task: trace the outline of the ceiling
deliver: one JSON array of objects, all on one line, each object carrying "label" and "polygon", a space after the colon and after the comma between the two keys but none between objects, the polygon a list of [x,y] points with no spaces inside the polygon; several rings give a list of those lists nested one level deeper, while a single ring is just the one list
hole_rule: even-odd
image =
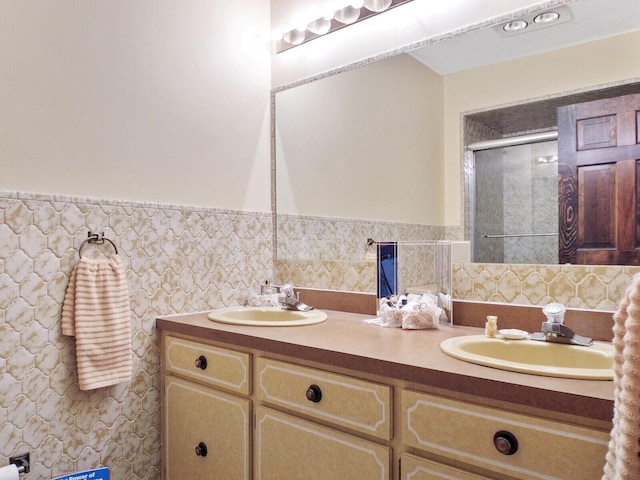
[{"label": "ceiling", "polygon": [[533,24],[532,18],[540,12],[521,18],[528,20],[530,26],[521,33],[507,35],[502,29],[502,24],[496,26],[473,30],[411,52],[412,56],[440,75],[446,75],[478,67],[579,44],[640,29],[640,0],[575,0],[546,11],[556,11],[561,14],[558,22],[542,27]]}]

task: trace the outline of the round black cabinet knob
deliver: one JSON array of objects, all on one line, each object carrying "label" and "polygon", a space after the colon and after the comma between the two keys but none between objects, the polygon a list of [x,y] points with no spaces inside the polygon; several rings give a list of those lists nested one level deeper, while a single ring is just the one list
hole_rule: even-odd
[{"label": "round black cabinet knob", "polygon": [[314,385],[309,386],[306,392],[306,398],[310,401],[316,403],[320,402],[322,398],[322,393],[320,387],[314,384]]},{"label": "round black cabinet knob", "polygon": [[511,433],[507,431],[498,431],[494,436],[494,444],[497,450],[501,453],[505,455],[512,455],[516,453],[518,449],[518,442],[515,436]]},{"label": "round black cabinet knob", "polygon": [[207,368],[207,360],[205,356],[204,355],[200,355],[195,361],[195,367],[203,370]]},{"label": "round black cabinet knob", "polygon": [[195,448],[195,454],[198,456],[206,457],[207,455],[207,447],[205,443],[204,442],[200,442]]}]

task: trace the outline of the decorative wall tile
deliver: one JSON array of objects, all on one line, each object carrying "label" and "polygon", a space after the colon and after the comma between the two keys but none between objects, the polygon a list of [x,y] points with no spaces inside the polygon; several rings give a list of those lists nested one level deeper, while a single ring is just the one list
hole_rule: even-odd
[{"label": "decorative wall tile", "polygon": [[461,300],[494,301],[526,305],[543,305],[550,302],[559,302],[573,308],[579,308],[615,311],[634,275],[640,273],[640,267],[626,266],[543,265],[491,264],[454,264],[453,269],[453,297]]},{"label": "decorative wall tile", "polygon": [[[113,469],[113,479],[160,479],[160,356],[154,318],[159,315],[201,311],[242,303],[249,294],[248,285],[272,277],[272,216],[265,214],[165,205],[156,205],[0,191],[0,309],[0,377],[3,393],[0,397],[0,456],[7,457],[26,450],[32,452],[32,478],[48,478],[66,472],[106,465]],[[131,382],[88,392],[78,390],[74,339],[60,334],[61,305],[71,272],[78,260],[78,248],[89,231],[102,232],[115,243],[125,266],[131,303],[134,373]],[[98,257],[112,254],[112,246],[86,244],[82,256]]]},{"label": "decorative wall tile", "polygon": [[[443,238],[460,239],[461,227],[426,227],[386,224],[349,224],[338,220],[292,219],[283,226],[293,240],[278,251],[292,254],[274,261],[272,215],[181,206],[145,204],[0,191],[0,322],[0,379],[4,395],[0,396],[0,455],[6,457],[26,450],[33,451],[32,477],[41,478],[103,464],[112,468],[114,478],[155,480],[160,477],[160,355],[154,318],[159,315],[200,311],[240,304],[267,278],[277,284],[289,280],[297,286],[371,292],[376,288],[376,263],[363,260],[366,239],[407,241]],[[77,249],[89,231],[102,231],[115,242],[125,265],[132,309],[134,375],[131,382],[90,392],[78,390],[74,339],[61,335],[59,318],[69,276],[78,259]],[[533,304],[561,301],[575,307],[614,310],[639,267],[593,267],[542,265],[463,264],[453,266],[453,298]],[[110,245],[88,245],[82,255],[99,256],[112,253]]]},{"label": "decorative wall tile", "polygon": [[[444,239],[447,230],[443,226],[407,224],[326,217],[319,217],[296,215],[277,215],[277,259],[274,266],[274,282],[281,283],[290,282],[297,286],[312,288],[345,290],[359,292],[376,292],[376,265],[374,261],[365,261],[364,257],[368,238],[378,241],[418,242]],[[429,264],[430,258],[423,261]]]}]

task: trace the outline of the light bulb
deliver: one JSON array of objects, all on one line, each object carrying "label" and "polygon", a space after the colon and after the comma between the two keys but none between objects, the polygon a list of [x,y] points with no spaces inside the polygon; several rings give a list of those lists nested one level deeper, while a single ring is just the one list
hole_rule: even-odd
[{"label": "light bulb", "polygon": [[284,41],[292,45],[299,45],[304,42],[305,36],[305,30],[301,31],[296,29],[294,29],[285,33],[283,37]]},{"label": "light bulb", "polygon": [[315,20],[310,23],[308,27],[309,31],[317,35],[324,35],[330,30],[331,26],[331,20],[327,20],[327,19],[323,17]]},{"label": "light bulb", "polygon": [[328,10],[323,13],[322,18],[326,20],[330,21],[334,18],[335,14],[333,10]]},{"label": "light bulb", "polygon": [[378,13],[382,12],[386,10],[391,6],[392,0],[364,0],[363,3],[364,5],[369,11]]},{"label": "light bulb", "polygon": [[335,12],[335,19],[339,22],[343,24],[351,24],[356,22],[360,16],[360,8],[355,8],[349,5]]}]

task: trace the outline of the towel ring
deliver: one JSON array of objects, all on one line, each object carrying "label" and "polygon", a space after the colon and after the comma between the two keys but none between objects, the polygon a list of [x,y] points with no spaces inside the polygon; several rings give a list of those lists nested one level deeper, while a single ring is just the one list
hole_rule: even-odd
[{"label": "towel ring", "polygon": [[104,233],[93,233],[89,231],[85,240],[81,244],[78,250],[81,259],[81,252],[84,246],[88,243],[102,244],[106,241],[111,244],[114,249],[116,256],[118,252],[117,248],[114,242],[108,238],[104,237]]}]

